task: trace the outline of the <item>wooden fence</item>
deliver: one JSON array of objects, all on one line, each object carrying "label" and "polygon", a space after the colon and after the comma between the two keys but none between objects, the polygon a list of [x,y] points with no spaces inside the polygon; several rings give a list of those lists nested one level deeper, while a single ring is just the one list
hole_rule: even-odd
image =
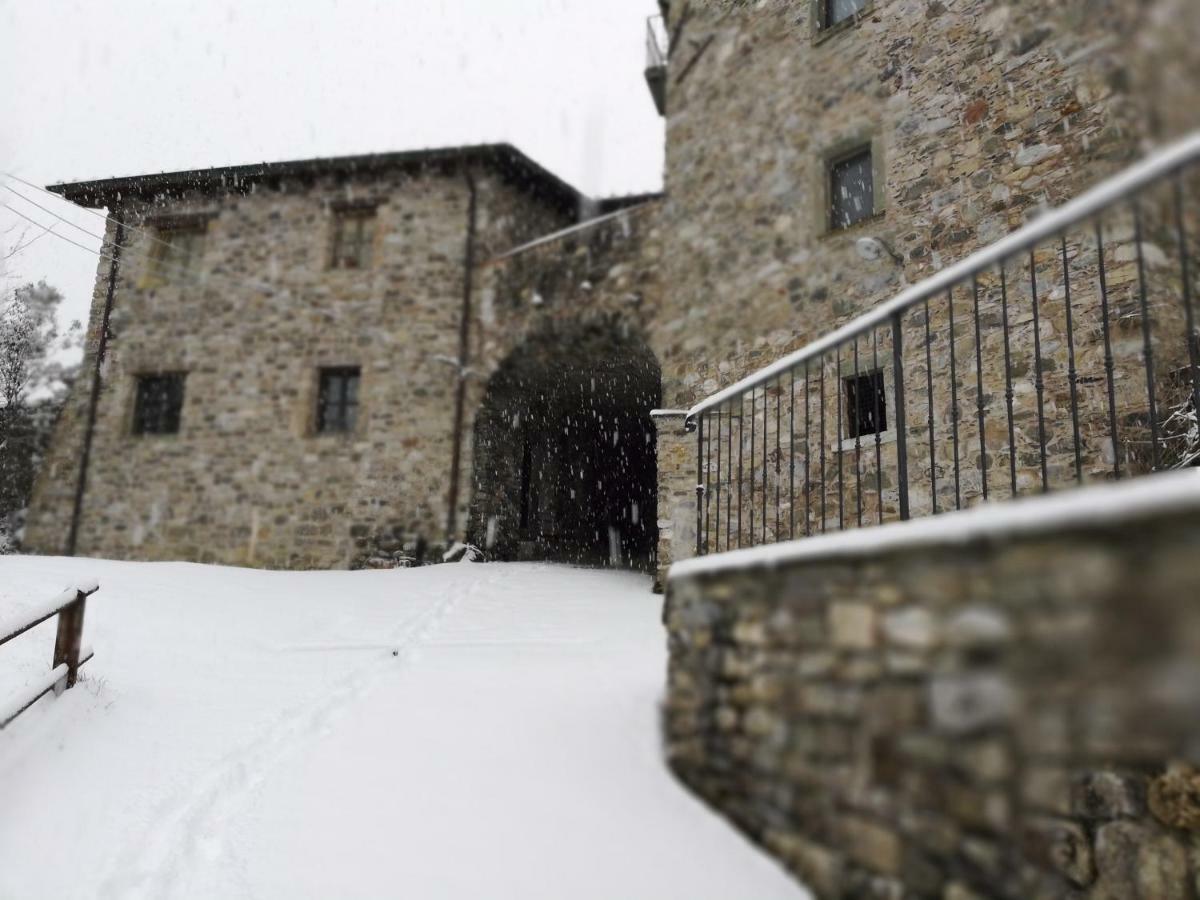
[{"label": "wooden fence", "polygon": [[30,611],[23,613],[19,620],[0,623],[0,647],[53,617],[58,615],[58,625],[51,670],[46,676],[25,689],[9,701],[0,705],[0,731],[43,696],[52,691],[57,695],[76,684],[79,668],[93,656],[92,649],[82,647],[82,637],[86,599],[99,589],[99,584],[92,582],[74,587]]}]

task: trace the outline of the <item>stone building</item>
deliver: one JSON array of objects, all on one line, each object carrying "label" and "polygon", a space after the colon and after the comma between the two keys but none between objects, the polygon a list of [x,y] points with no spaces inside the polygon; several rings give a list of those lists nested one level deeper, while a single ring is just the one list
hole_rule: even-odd
[{"label": "stone building", "polygon": [[[448,527],[448,490],[456,469],[463,310],[473,301],[468,274],[474,262],[572,222],[582,200],[574,190],[508,146],[489,146],[169,174],[55,187],[67,198],[88,206],[107,206],[124,225],[109,224],[106,252],[119,259],[77,545],[80,552],[121,557],[191,559],[266,566],[348,566],[376,554],[415,552],[423,542],[441,542]],[[35,497],[28,538],[32,548],[59,552],[68,536],[88,415],[88,378],[83,378],[66,411]],[[112,262],[101,259],[85,367],[95,360]]]},{"label": "stone building", "polygon": [[[670,47],[647,73],[666,125],[665,194],[594,204],[510,147],[479,147],[225,169],[56,186],[69,200],[108,208],[126,222],[77,535],[79,553],[142,558],[187,558],[266,566],[342,566],[423,553],[463,537],[504,556],[668,562],[695,552],[695,443],[671,414],[649,421],[647,407],[680,410],[1016,228],[1046,204],[1059,204],[1195,123],[1196,17],[1186,0],[1015,3],[1004,0],[779,0],[761,3],[663,3]],[[86,377],[69,404],[34,500],[26,542],[40,552],[61,552],[71,530],[91,390]],[[101,260],[89,334],[91,366],[101,332],[110,266]],[[1088,477],[1103,477],[1107,448],[1088,445]],[[857,246],[867,236],[889,252],[866,261]],[[951,402],[936,394],[939,434]],[[1046,321],[1058,321],[1062,298],[1050,297]],[[1114,261],[1129,237],[1112,235]],[[884,490],[865,504],[891,504]]]},{"label": "stone building", "polygon": [[[978,279],[978,297],[952,291],[898,326],[913,382],[899,390],[888,366],[894,333],[875,334],[791,383],[779,378],[709,416],[726,456],[701,456],[682,411],[1011,232],[1199,124],[1200,18],[1193,0],[670,0],[646,79],[666,125],[665,193],[593,203],[509,146],[484,146],[147,176],[53,187],[69,199],[113,213],[93,303],[85,371],[62,417],[30,511],[26,542],[36,551],[281,566],[391,565],[466,538],[497,556],[656,566],[662,583],[670,562],[708,551],[896,517],[897,400],[906,404],[913,515],[1147,469],[1148,393],[1186,410],[1187,352],[1177,299],[1190,286],[1184,259],[1200,260],[1200,189],[1194,172],[1176,181],[1188,204],[1175,222],[1169,189],[1114,211],[1098,232],[1072,231]],[[1196,501],[1178,475],[1117,488],[1126,505],[1097,519],[1083,495],[1007,523],[973,510],[830,552],[820,540],[676,567],[664,614],[672,650],[664,723],[667,758],[683,780],[826,898],[1193,898],[1200,896],[1196,770],[1166,761],[1196,757],[1195,695],[1161,694],[1197,675],[1195,595]],[[829,402],[818,431],[799,438],[791,410]],[[733,446],[752,460],[749,479],[730,465]]]},{"label": "stone building", "polygon": [[[683,409],[1010,232],[1049,205],[1060,205],[1158,145],[1195,127],[1200,18],[1186,2],[1033,3],[892,1],[869,3],[670,3],[666,29],[672,36],[666,95],[667,148],[662,279],[681,306],[669,314],[681,334],[663,349],[664,405]],[[691,555],[695,544],[695,452],[678,453],[678,473],[662,472],[663,557]],[[873,174],[869,213],[847,228],[832,227],[829,190],[838,164],[866,157]],[[1128,288],[1134,276],[1127,229],[1109,232],[1108,260],[1122,259],[1122,283]],[[936,432],[944,437],[934,451],[948,455],[949,398],[935,393]],[[923,441],[927,408],[923,389],[909,407],[914,440]],[[857,241],[877,237],[896,253],[867,262],[857,254]],[[1030,414],[1032,381],[1026,361],[1017,383],[1018,416]],[[1063,357],[1061,295],[1043,320]],[[828,466],[853,463],[827,427]],[[946,343],[935,336],[933,368],[941,376],[950,368]],[[1081,364],[1090,376],[1103,374],[1094,337]],[[1003,408],[1003,374],[990,380],[987,403]],[[1022,297],[1014,326],[1030,333],[1030,298]],[[994,342],[985,347],[985,366],[1002,366],[1002,349]],[[1020,491],[1032,490],[1032,466],[1025,460],[1018,471]],[[1037,436],[1018,422],[1017,442],[1026,452]],[[1119,351],[1134,358],[1137,331],[1123,335]],[[1047,393],[1066,390],[1064,358]],[[1104,468],[1104,447],[1093,446],[1094,469]],[[906,346],[921,348],[920,321]],[[916,497],[915,511],[929,511],[931,498]],[[947,460],[940,460],[943,487],[950,481]],[[988,447],[1000,449],[1008,435],[991,437]],[[1136,415],[1138,399],[1131,396],[1122,407]],[[934,305],[933,314],[945,325],[945,307]],[[1086,243],[1072,235],[1072,255]],[[1094,306],[1095,278],[1090,279],[1088,299]],[[830,402],[838,387],[829,372]],[[1054,262],[1039,253],[1038,269]],[[1007,463],[998,452],[990,465]]]},{"label": "stone building", "polygon": [[[664,615],[671,659],[663,721],[666,758],[685,784],[798,875],[819,898],[1191,898],[1197,896],[1196,742],[1194,645],[1195,479],[1162,484],[1182,507],[1133,513],[1125,501],[1103,522],[1088,496],[1064,494],[1014,528],[981,510],[878,532],[878,542],[820,539],[690,561],[671,573]],[[1180,2],[878,2],[670,3],[671,54],[664,74],[667,150],[661,281],[687,312],[676,313],[680,338],[662,352],[664,407],[688,407],[997,239],[1197,125],[1200,13]],[[1004,349],[984,332],[982,405],[987,453],[976,453],[971,295],[953,297],[957,331],[942,301],[904,325],[907,361],[917,389],[908,393],[914,515],[953,508],[957,456],[949,438],[955,415],[963,415],[962,504],[977,503],[986,471],[999,498],[1009,497],[1006,444],[1016,443],[1016,494],[1039,491],[1037,401],[1058,414],[1046,439],[1050,482],[1072,481],[1070,397],[1079,392],[1082,479],[1110,478],[1114,462],[1142,470],[1146,412],[1145,333],[1159,361],[1160,399],[1188,350],[1178,322],[1180,254],[1164,226],[1171,198],[1152,195],[1142,207],[1148,309],[1139,308],[1137,250],[1128,208],[1108,220],[1102,240],[1075,232],[1010,269],[1015,361],[1015,443],[1005,431]],[[768,448],[790,449],[776,410],[817,393],[775,382],[709,421],[739,444],[738,422],[758,421],[759,486],[695,456],[696,436],[678,437],[659,457],[662,558],[692,556],[696,542],[696,482],[723,493],[721,508],[747,518],[784,483],[783,530],[770,518],[746,544],[786,538],[789,511],[817,531],[840,526],[832,478],[815,479],[791,497]],[[1095,318],[1098,246],[1110,264],[1117,413],[1124,444],[1105,446],[1107,429],[1095,426],[1105,379],[1104,343]],[[873,175],[870,212],[846,228],[831,219],[838,168],[852,161]],[[860,463],[843,430],[825,426],[810,448],[849,475]],[[863,453],[866,519],[878,503],[894,518],[894,471],[875,492],[874,453]],[[846,355],[819,365],[831,405],[848,373]],[[980,284],[986,329],[1000,336],[998,284]],[[1070,369],[1063,323],[1068,307],[1078,310],[1076,372]],[[1062,258],[1086,288],[1068,299],[1055,273]],[[1031,268],[1043,293],[1040,323],[1032,322]],[[948,386],[954,343],[961,350],[957,399]],[[1056,500],[1079,503],[1072,522],[1050,513]],[[887,246],[873,261],[857,253],[862,237]],[[893,422],[895,384],[884,383],[887,422]],[[1193,259],[1198,224],[1194,212],[1185,221]],[[1195,174],[1181,184],[1195,210]]]}]

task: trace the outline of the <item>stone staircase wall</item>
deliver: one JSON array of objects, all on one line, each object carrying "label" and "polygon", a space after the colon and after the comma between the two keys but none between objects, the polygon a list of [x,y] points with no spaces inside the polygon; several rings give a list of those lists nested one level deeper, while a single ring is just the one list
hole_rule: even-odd
[{"label": "stone staircase wall", "polygon": [[1193,470],[934,518],[687,561],[671,571],[664,614],[670,637],[669,689],[664,715],[668,762],[685,783],[784,863],[821,898],[1102,898],[1195,900],[1200,894],[1200,776],[1189,764],[1200,761],[1200,475]]}]

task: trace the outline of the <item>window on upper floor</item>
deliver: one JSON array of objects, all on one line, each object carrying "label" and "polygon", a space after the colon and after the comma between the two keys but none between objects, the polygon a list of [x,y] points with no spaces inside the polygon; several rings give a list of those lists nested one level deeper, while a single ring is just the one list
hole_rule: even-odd
[{"label": "window on upper floor", "polygon": [[197,271],[200,258],[203,252],[207,228],[206,221],[190,221],[164,224],[155,227],[149,255],[149,262],[146,280],[149,286],[184,282]]},{"label": "window on upper floor", "polygon": [[829,226],[832,231],[847,228],[874,215],[875,211],[875,192],[872,148],[868,145],[834,159],[829,166]]},{"label": "window on upper floor", "polygon": [[138,375],[137,380],[132,430],[135,435],[160,434],[173,434],[179,432],[184,394],[185,373],[181,372]]},{"label": "window on upper floor", "polygon": [[356,207],[334,210],[334,217],[330,261],[330,269],[365,269],[371,265],[371,253],[375,229],[376,215],[374,207]]},{"label": "window on upper floor", "polygon": [[887,416],[884,375],[880,368],[870,372],[844,377],[843,384],[847,422],[847,437],[851,439],[876,434],[882,434],[887,431]]},{"label": "window on upper floor", "polygon": [[821,29],[828,29],[855,18],[867,7],[869,0],[820,0]]},{"label": "window on upper floor", "polygon": [[359,400],[359,390],[361,370],[357,367],[322,368],[319,373],[319,379],[316,427],[317,433],[341,433],[353,431],[356,425]]}]

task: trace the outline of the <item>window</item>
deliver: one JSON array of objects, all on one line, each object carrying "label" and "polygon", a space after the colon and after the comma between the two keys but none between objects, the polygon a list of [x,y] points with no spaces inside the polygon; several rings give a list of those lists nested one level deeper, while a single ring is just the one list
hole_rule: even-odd
[{"label": "window", "polygon": [[822,28],[827,29],[852,19],[863,11],[867,4],[868,0],[821,0],[822,6]]},{"label": "window", "polygon": [[870,146],[838,159],[831,164],[829,177],[830,215],[830,229],[837,230],[846,228],[875,215],[873,163],[872,152]]},{"label": "window", "polygon": [[882,434],[887,431],[887,418],[884,375],[882,369],[843,378],[846,404],[848,437],[852,439],[874,434]]},{"label": "window", "polygon": [[375,209],[371,208],[349,208],[335,211],[330,267],[336,269],[365,269],[371,265],[371,249],[375,220]]},{"label": "window", "polygon": [[185,280],[196,268],[203,249],[206,227],[204,222],[160,226],[155,229],[155,239],[152,245],[149,260],[148,281],[154,284],[163,284]]},{"label": "window", "polygon": [[317,433],[336,433],[353,431],[356,423],[360,377],[360,368],[328,368],[320,370],[316,427]]},{"label": "window", "polygon": [[184,391],[185,372],[139,375],[137,379],[133,427],[133,434],[173,434],[179,431]]}]

